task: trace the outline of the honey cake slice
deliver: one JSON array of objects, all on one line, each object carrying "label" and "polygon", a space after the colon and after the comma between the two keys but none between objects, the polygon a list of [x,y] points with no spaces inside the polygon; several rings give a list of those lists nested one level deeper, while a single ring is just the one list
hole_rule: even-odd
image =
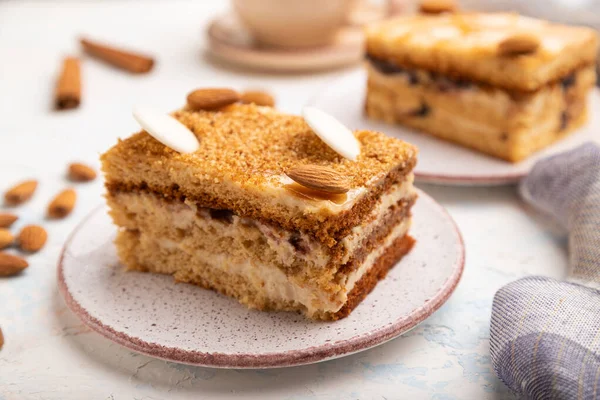
[{"label": "honey cake slice", "polygon": [[[519,161],[560,139],[585,122],[587,96],[595,83],[594,65],[597,54],[597,36],[593,29],[565,26],[507,13],[462,13],[456,14],[406,16],[372,25],[367,30],[367,95],[365,107],[368,117],[409,126],[448,140],[512,162]],[[519,41],[534,41],[535,46],[519,48]],[[507,43],[513,45],[514,53],[510,53]]]},{"label": "honey cake slice", "polygon": [[[200,142],[199,149],[193,153],[181,154],[165,146],[143,131],[121,141],[102,156],[110,213],[119,230],[116,245],[121,262],[129,269],[174,275],[177,281],[193,283],[233,297],[249,307],[264,310],[294,310],[314,319],[334,320],[348,315],[415,243],[408,233],[411,221],[410,210],[416,199],[412,170],[416,162],[417,151],[414,146],[373,131],[355,131],[354,135],[360,143],[361,151],[356,162],[343,158],[322,142],[301,117],[280,113],[269,107],[235,104],[216,111],[193,111],[185,108],[172,115],[191,130]],[[293,181],[287,174],[291,169],[305,165],[320,167],[344,177],[348,185],[346,193],[331,194],[308,188]]]}]

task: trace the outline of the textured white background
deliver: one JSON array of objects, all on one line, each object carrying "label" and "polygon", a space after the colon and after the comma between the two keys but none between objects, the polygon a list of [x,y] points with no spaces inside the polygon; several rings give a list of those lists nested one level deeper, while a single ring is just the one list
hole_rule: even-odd
[{"label": "textured white background", "polygon": [[[23,177],[36,177],[41,183],[34,199],[17,210],[21,217],[18,227],[24,223],[41,222],[49,229],[50,241],[42,252],[29,257],[30,268],[20,277],[0,280],[0,323],[7,341],[0,353],[0,400],[43,399],[216,399],[243,396],[255,399],[511,399],[491,368],[488,350],[490,309],[494,292],[504,284],[530,273],[562,278],[567,263],[564,237],[523,205],[513,188],[461,188],[420,186],[449,209],[465,236],[467,261],[464,277],[454,295],[437,313],[407,335],[372,350],[330,362],[301,367],[261,371],[219,370],[184,366],[134,354],[88,330],[70,313],[57,293],[55,267],[61,245],[74,226],[102,200],[102,181],[78,185],[79,201],[73,215],[61,222],[43,221],[44,209],[49,197],[68,184],[63,177],[67,161],[81,160],[98,166],[98,155],[120,136],[127,136],[138,128],[130,115],[133,104],[146,103],[166,111],[182,104],[189,89],[200,86],[263,87],[273,92],[283,110],[298,113],[302,104],[341,72],[314,75],[276,76],[225,69],[205,59],[203,29],[213,14],[228,7],[225,1],[174,1],[0,2],[0,191]],[[61,56],[77,52],[76,36],[83,33],[157,54],[158,65],[151,75],[135,77],[86,59],[84,66],[84,102],[77,111],[59,113],[51,111],[51,95]]]}]

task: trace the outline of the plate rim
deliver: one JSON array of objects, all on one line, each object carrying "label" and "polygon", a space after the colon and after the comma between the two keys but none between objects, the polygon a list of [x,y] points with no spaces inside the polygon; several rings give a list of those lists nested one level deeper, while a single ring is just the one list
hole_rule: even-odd
[{"label": "plate rim", "polygon": [[440,308],[449,298],[456,288],[463,274],[465,262],[465,249],[463,237],[457,224],[445,208],[423,191],[417,188],[418,195],[425,199],[443,215],[449,222],[457,241],[458,256],[454,261],[452,273],[442,285],[437,293],[406,316],[389,324],[372,331],[367,335],[361,335],[341,341],[300,349],[264,354],[241,353],[233,354],[204,352],[196,350],[184,350],[179,348],[164,346],[153,342],[149,342],[116,330],[112,327],[104,324],[90,313],[73,298],[66,283],[63,268],[68,246],[83,227],[104,205],[94,208],[70,233],[61,250],[57,266],[57,276],[58,288],[67,306],[85,325],[106,338],[138,353],[172,362],[198,366],[217,368],[256,369],[289,367],[310,364],[337,358],[373,348],[399,336],[418,325]]},{"label": "plate rim", "polygon": [[[478,186],[482,187],[491,186],[507,186],[519,183],[521,179],[527,176],[533,166],[524,170],[499,174],[485,175],[465,175],[419,172],[417,167],[414,171],[415,179],[419,183],[444,185],[449,186]],[[317,102],[329,88],[339,84],[355,75],[364,74],[366,77],[366,72],[363,65],[358,67],[348,72],[342,73],[325,83],[320,91],[314,93],[308,100],[305,105],[318,107]],[[477,153],[484,156],[492,157],[468,148],[438,138],[423,132],[418,132],[443,142],[448,145],[460,147]],[[415,128],[403,127],[405,129],[409,129],[413,131],[417,131]],[[571,133],[576,134],[577,130],[581,130],[581,126]],[[552,143],[548,148],[552,147],[556,143]],[[505,161],[510,164],[515,164],[508,161]],[[593,91],[598,89],[592,88]],[[588,104],[590,100],[588,97]]]},{"label": "plate rim", "polygon": [[509,174],[497,175],[479,175],[475,177],[464,175],[448,175],[428,173],[417,173],[415,170],[415,180],[420,183],[446,185],[454,186],[458,187],[463,186],[479,186],[483,187],[488,186],[507,186],[516,184],[528,174],[527,172],[517,172]]}]

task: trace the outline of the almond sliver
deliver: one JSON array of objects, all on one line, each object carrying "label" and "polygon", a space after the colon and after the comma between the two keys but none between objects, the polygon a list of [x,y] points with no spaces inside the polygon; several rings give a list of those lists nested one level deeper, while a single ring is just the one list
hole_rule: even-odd
[{"label": "almond sliver", "polygon": [[172,116],[151,109],[147,107],[136,107],[133,111],[133,116],[145,131],[157,140],[166,146],[180,153],[192,153],[199,149],[199,142],[195,135],[184,125]]},{"label": "almond sliver", "polygon": [[310,127],[320,139],[336,152],[342,156],[354,162],[360,153],[360,144],[350,129],[349,129],[334,117],[314,107],[304,107],[302,113],[305,120]]}]

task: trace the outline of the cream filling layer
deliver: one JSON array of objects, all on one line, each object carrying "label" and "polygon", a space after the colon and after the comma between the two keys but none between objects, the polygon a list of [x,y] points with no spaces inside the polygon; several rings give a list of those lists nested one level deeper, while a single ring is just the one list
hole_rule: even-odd
[{"label": "cream filling layer", "polygon": [[[429,73],[419,70],[410,71],[418,77],[418,83],[411,82],[409,73],[384,74],[367,62],[368,79],[375,84],[398,94],[393,99],[394,108],[397,114],[409,116],[421,108],[424,100],[430,102],[435,101],[436,110],[448,105],[448,99],[451,99],[452,103],[458,103],[463,105],[460,110],[467,113],[474,114],[471,110],[491,110],[494,121],[504,122],[514,106],[514,103],[507,92],[501,89],[489,87],[484,90],[475,83],[471,84],[466,88],[458,87],[450,83],[448,88],[443,90],[429,77]],[[480,118],[482,123],[489,124],[487,113],[485,118]],[[444,101],[436,101],[438,96],[442,96]],[[390,102],[390,97],[386,95],[386,100]],[[454,113],[457,113],[456,109],[452,109]]]},{"label": "cream filling layer", "polygon": [[358,268],[349,273],[341,284],[342,289],[336,293],[327,292],[315,286],[308,286],[304,283],[296,282],[293,277],[287,275],[280,269],[272,265],[264,265],[248,259],[243,261],[232,260],[225,254],[212,254],[208,255],[204,252],[196,252],[173,241],[164,239],[157,240],[159,246],[171,250],[176,248],[194,255],[213,268],[231,274],[239,275],[245,280],[253,285],[256,291],[263,294],[270,300],[303,305],[310,316],[318,312],[337,312],[347,301],[349,292],[353,289],[355,285],[373,266],[376,261],[393,242],[407,233],[412,222],[408,217],[401,224],[397,225],[384,241],[382,245],[368,255]]},{"label": "cream filling layer", "polygon": [[403,199],[415,196],[415,190],[413,184],[415,175],[411,173],[407,176],[405,181],[396,189],[382,196],[379,203],[367,219],[368,223],[364,225],[359,225],[353,228],[350,234],[342,240],[346,253],[341,262],[343,265],[349,260],[365,238],[369,236],[373,231],[381,225],[382,221],[387,214],[388,209]]},{"label": "cream filling layer", "polygon": [[[408,72],[392,74],[384,74],[367,61],[368,79],[374,83],[397,93],[394,103],[394,111],[399,114],[409,114],[420,108],[423,101],[435,102],[436,112],[428,118],[435,118],[438,113],[447,113],[439,119],[449,119],[461,120],[460,124],[470,130],[496,133],[510,128],[514,131],[519,125],[506,126],[507,120],[518,118],[517,122],[529,131],[545,132],[556,129],[557,120],[566,105],[565,97],[574,97],[578,92],[581,97],[594,85],[596,77],[593,67],[585,67],[572,72],[574,83],[569,89],[565,89],[559,84],[549,84],[530,94],[523,96],[517,100],[512,98],[509,91],[499,88],[487,86],[483,87],[475,83],[471,83],[465,89],[448,82],[448,87],[440,87],[426,70],[416,70],[409,71],[419,79],[417,83],[411,82]],[[450,97],[453,103],[462,105],[445,111]],[[389,96],[385,95],[382,101],[389,103]]]},{"label": "cream filling layer", "polygon": [[[325,268],[331,260],[329,249],[307,234],[291,231],[250,219],[233,215],[229,215],[229,221],[211,217],[211,210],[198,208],[194,202],[166,202],[154,195],[131,193],[120,193],[119,196],[127,211],[122,214],[147,215],[146,220],[151,217],[160,226],[183,231],[186,236],[192,232],[203,232],[214,236],[219,239],[228,240],[237,248],[244,249],[244,242],[248,240],[262,240],[275,255],[274,262],[283,267],[297,266],[299,259],[313,268]],[[362,243],[372,232],[380,227],[388,212],[389,208],[405,198],[414,197],[413,177],[411,173],[404,182],[392,186],[390,191],[382,196],[379,202],[362,224],[355,227],[342,241],[345,251],[339,263],[345,264],[360,247]],[[123,225],[131,229],[137,229],[137,225],[133,220]],[[192,247],[194,243],[186,239],[188,246]]]},{"label": "cream filling layer", "polygon": [[[324,268],[329,262],[330,258],[325,247],[305,233],[295,233],[256,221],[246,220],[237,216],[233,216],[233,223],[223,233],[234,236],[234,231],[239,223],[253,223],[262,233],[270,248],[278,253],[280,262],[284,265],[290,265],[294,257],[300,258],[309,261],[318,267]],[[345,264],[360,246],[363,240],[381,225],[383,219],[387,214],[388,209],[403,199],[413,197],[416,193],[413,185],[414,173],[407,176],[405,181],[392,187],[390,191],[382,196],[379,203],[365,220],[367,224],[355,226],[349,235],[342,240],[345,252],[340,264]],[[176,220],[181,224],[201,223],[196,214],[196,206],[192,203],[186,203],[194,213],[183,210],[178,211]],[[304,243],[308,251],[304,254],[299,253],[290,242],[292,234],[297,235],[299,242]]]},{"label": "cream filling layer", "polygon": [[[380,226],[390,207],[396,204],[403,199],[415,196],[415,190],[413,185],[414,177],[412,173],[407,176],[405,181],[400,184],[394,185],[390,191],[381,197],[381,200],[368,217],[364,218],[367,223],[355,226],[351,231],[342,241],[345,252],[340,264],[345,264],[352,257],[354,253],[361,245],[364,239]],[[254,222],[264,234],[270,247],[285,256],[294,251],[294,249],[289,243],[290,233],[291,232],[258,222]],[[316,241],[306,234],[300,233],[298,238],[311,249],[307,254],[299,257],[312,261],[319,266],[324,267],[328,264],[330,257],[325,255],[326,251],[321,244]],[[316,254],[320,255],[319,259],[314,259]]]}]

